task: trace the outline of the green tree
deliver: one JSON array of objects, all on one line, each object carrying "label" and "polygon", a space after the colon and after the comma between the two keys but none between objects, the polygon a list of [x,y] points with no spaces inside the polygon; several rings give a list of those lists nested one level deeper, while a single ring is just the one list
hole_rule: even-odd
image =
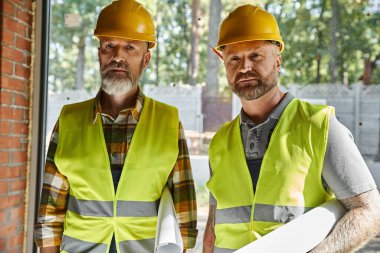
[{"label": "green tree", "polygon": [[[258,0],[254,3],[271,12],[277,19],[285,45],[283,56],[283,67],[280,80],[283,84],[300,83],[298,84],[324,83],[336,80],[337,83],[351,84],[369,75],[370,83],[380,82],[380,70],[378,65],[380,52],[380,13],[371,13],[367,1],[347,0]],[[139,0],[152,14],[156,24],[158,45],[152,49],[152,61],[142,76],[141,84],[167,85],[171,83],[206,83],[207,90],[222,91],[227,84],[222,63],[208,48],[208,43],[215,47],[220,22],[231,11],[239,5],[252,2],[245,0],[172,0]],[[51,90],[76,89],[83,87],[96,90],[99,86],[99,76],[97,54],[98,41],[92,36],[97,17],[102,7],[110,3],[110,0],[52,0],[52,7],[49,86]],[[75,13],[80,16],[79,26],[70,28],[65,25],[65,14]],[[192,36],[192,29],[195,25],[197,37]],[[199,38],[199,44],[193,42],[193,47],[191,41],[195,38]],[[365,60],[370,68],[364,71]],[[193,15],[192,7],[199,13]],[[196,8],[191,4],[197,4]]]},{"label": "green tree", "polygon": [[[100,7],[108,3],[108,1],[104,0],[81,1],[75,0],[53,0],[51,3],[52,12],[51,13],[51,22],[50,67],[50,73],[49,84],[52,90],[75,89],[80,89],[84,87],[91,90],[94,87],[98,87],[99,81],[99,75],[86,75],[85,72],[91,72],[98,67],[96,52],[97,43],[93,36],[93,30],[95,26],[97,16],[100,11]],[[80,18],[79,22],[76,26],[68,27],[65,24],[65,16],[68,14],[77,14]],[[91,46],[88,50],[87,46]]]},{"label": "green tree", "polygon": [[199,57],[200,35],[200,25],[201,15],[200,0],[192,0],[192,16],[191,39],[191,48],[189,58],[188,70],[188,74],[189,78],[188,79],[190,84],[194,85],[197,81],[199,70]]},{"label": "green tree", "polygon": [[[214,53],[210,48],[208,48],[207,55],[207,64],[206,85],[206,89],[207,95],[214,95],[218,93],[219,85],[219,77],[218,79],[219,71],[219,64],[220,60]],[[208,40],[212,47],[216,46],[218,38],[219,24],[221,21],[221,16],[222,4],[221,0],[211,0],[209,8],[209,21]]]}]

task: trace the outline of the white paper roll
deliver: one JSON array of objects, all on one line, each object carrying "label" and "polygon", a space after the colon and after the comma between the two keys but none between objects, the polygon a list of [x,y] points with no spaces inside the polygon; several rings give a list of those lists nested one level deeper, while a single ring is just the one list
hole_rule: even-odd
[{"label": "white paper roll", "polygon": [[345,213],[345,209],[342,203],[337,200],[332,200],[320,206],[313,209],[301,216],[282,226],[270,233],[234,252],[237,253],[277,253],[279,252],[304,253],[309,251],[318,245],[329,233],[337,222]]},{"label": "white paper roll", "polygon": [[165,187],[162,193],[158,213],[158,218],[156,235],[155,248],[155,253],[182,253],[183,249],[183,243],[179,229],[179,225],[177,220],[172,198],[168,187]]}]

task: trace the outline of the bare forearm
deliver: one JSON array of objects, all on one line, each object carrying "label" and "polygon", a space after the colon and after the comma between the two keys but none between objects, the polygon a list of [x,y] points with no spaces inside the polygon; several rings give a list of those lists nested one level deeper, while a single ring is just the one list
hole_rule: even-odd
[{"label": "bare forearm", "polygon": [[59,253],[59,248],[60,250],[59,246],[54,246],[52,247],[40,248],[40,253]]},{"label": "bare forearm", "polygon": [[209,214],[205,230],[203,240],[203,253],[213,253],[214,248],[215,234],[214,230],[215,220],[216,206],[214,205],[210,205],[209,208]]},{"label": "bare forearm", "polygon": [[211,225],[206,225],[206,228],[204,233],[203,244],[203,253],[213,253],[214,246],[214,242],[215,238],[213,229],[209,226]]},{"label": "bare forearm", "polygon": [[342,201],[343,203],[349,211],[337,224],[329,236],[310,252],[315,253],[340,253],[353,252],[363,246],[368,241],[379,233],[380,227],[380,197],[377,190],[373,190]]}]

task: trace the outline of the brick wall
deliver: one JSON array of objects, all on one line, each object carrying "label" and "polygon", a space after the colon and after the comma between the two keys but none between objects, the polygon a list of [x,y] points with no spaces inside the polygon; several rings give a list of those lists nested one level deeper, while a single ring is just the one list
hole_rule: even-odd
[{"label": "brick wall", "polygon": [[27,150],[29,138],[29,133],[30,75],[32,19],[32,0],[1,0],[0,15],[1,46],[0,53],[1,64],[0,71],[1,75],[0,92],[0,252],[5,252],[9,253],[18,252],[22,252],[24,236],[24,225],[25,195],[28,154]]}]

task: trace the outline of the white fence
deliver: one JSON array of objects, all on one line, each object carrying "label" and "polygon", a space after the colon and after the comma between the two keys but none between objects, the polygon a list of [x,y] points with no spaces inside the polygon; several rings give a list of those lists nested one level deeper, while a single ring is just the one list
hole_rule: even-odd
[{"label": "white fence", "polygon": [[[200,86],[181,85],[175,86],[164,86],[144,85],[143,90],[144,94],[157,100],[171,105],[178,108],[181,121],[185,130],[192,130],[201,133],[203,132],[203,126],[202,103],[201,101],[202,97],[202,87]],[[60,93],[50,93],[48,100],[48,114],[47,131],[50,132],[53,128],[55,123],[58,118],[61,109],[64,105],[78,102],[86,100],[95,96],[97,93],[89,93],[84,90],[70,90]]]},{"label": "white fence", "polygon": [[[374,85],[366,86],[357,84],[347,87],[340,84],[316,84],[314,85],[291,85],[287,87],[282,87],[283,90],[291,92],[295,96],[304,99],[312,100],[318,103],[324,103],[334,106],[336,110],[336,115],[340,122],[344,124],[351,131],[360,150],[364,157],[368,160],[373,160],[378,152],[380,134],[380,85]],[[178,85],[176,86],[158,86],[144,85],[144,92],[146,95],[163,102],[177,107],[179,110],[180,117],[185,129],[195,131],[199,133],[203,133],[202,96],[202,90],[201,86]],[[83,91],[70,91],[60,94],[50,94],[49,99],[48,122],[48,130],[50,132],[59,114],[60,109],[64,104],[71,103],[86,99],[95,94],[88,94]],[[241,105],[239,100],[235,97],[232,104],[233,110],[233,115],[239,113]]]},{"label": "white fence", "polygon": [[185,130],[191,130],[196,131],[199,133],[203,133],[203,126],[202,103],[202,87],[198,85],[196,86],[185,85],[165,86],[144,85],[143,90],[144,94],[157,100],[176,107],[178,108],[180,118]]}]

